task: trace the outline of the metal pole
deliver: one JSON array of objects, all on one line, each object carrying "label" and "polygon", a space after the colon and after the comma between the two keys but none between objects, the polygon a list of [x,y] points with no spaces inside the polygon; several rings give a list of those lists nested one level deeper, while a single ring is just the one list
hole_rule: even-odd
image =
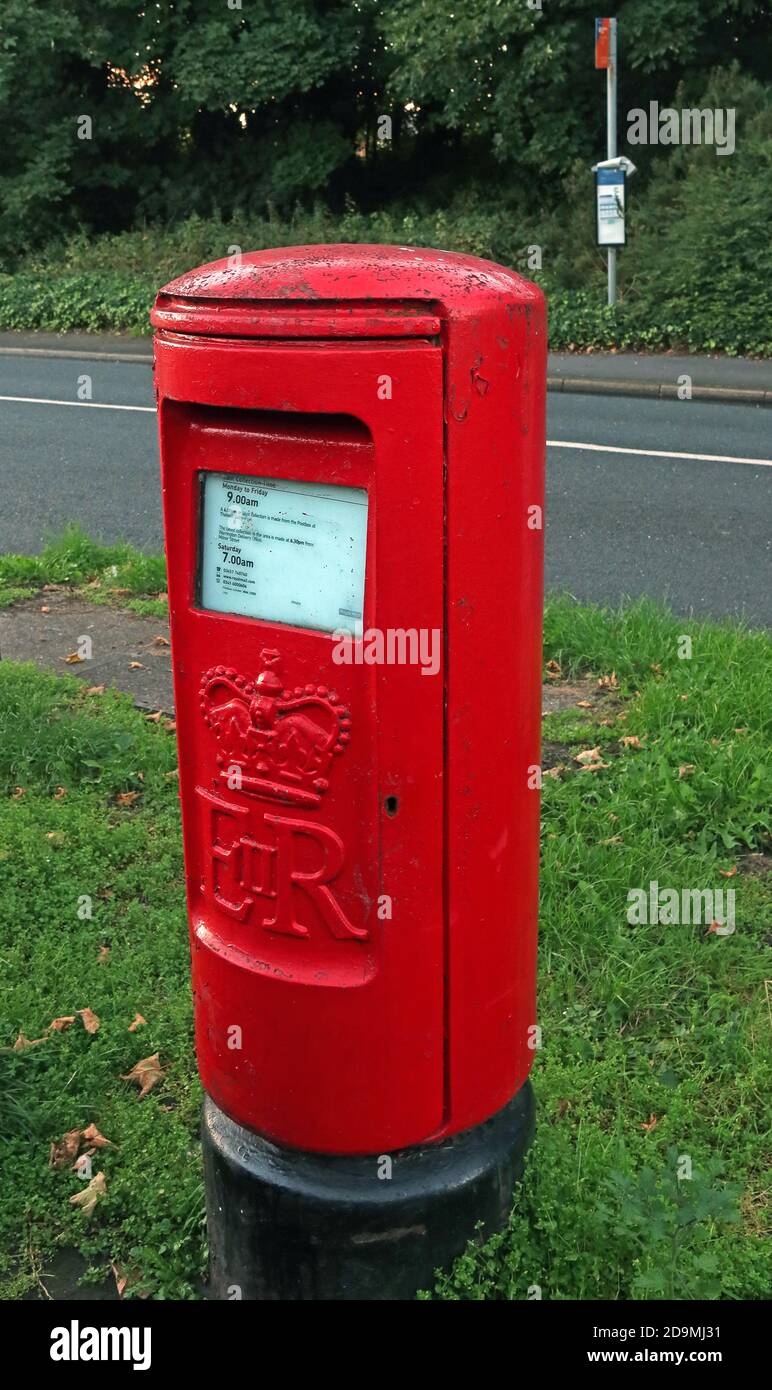
[{"label": "metal pole", "polygon": [[[607,159],[614,159],[617,155],[617,18],[609,18],[609,61],[607,71]],[[608,286],[607,301],[609,306],[614,305],[616,301],[616,247],[608,247]]]}]

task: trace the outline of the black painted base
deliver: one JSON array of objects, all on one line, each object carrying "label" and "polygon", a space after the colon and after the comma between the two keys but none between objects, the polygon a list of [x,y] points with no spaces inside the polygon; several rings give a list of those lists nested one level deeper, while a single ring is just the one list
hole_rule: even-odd
[{"label": "black painted base", "polygon": [[448,1266],[474,1236],[478,1221],[484,1223],[483,1237],[503,1228],[510,1209],[513,1189],[534,1131],[534,1101],[528,1082],[505,1107],[488,1121],[443,1142],[376,1156],[327,1156],[279,1147],[236,1124],[206,1096],[203,1114],[203,1138],[210,1251],[211,1298],[226,1300],[398,1300],[412,1298],[418,1289],[432,1287],[434,1269]]}]

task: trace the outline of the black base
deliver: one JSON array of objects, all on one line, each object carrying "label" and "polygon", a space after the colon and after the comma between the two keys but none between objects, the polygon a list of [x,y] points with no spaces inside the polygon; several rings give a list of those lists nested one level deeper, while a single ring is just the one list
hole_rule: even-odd
[{"label": "black base", "polygon": [[483,1236],[491,1235],[506,1224],[512,1196],[534,1128],[534,1101],[528,1082],[507,1105],[487,1122],[438,1144],[407,1149],[380,1156],[327,1156],[279,1147],[235,1123],[206,1096],[203,1114],[203,1139],[210,1251],[211,1296],[216,1299],[275,1300],[397,1300],[412,1298],[418,1289],[433,1287],[435,1268],[448,1266],[475,1234],[478,1221],[484,1223]]}]

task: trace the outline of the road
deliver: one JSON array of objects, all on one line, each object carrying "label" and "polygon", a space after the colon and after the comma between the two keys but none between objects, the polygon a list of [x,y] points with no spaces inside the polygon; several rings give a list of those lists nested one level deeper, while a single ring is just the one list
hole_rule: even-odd
[{"label": "road", "polygon": [[[761,407],[556,393],[549,398],[547,491],[546,576],[548,587],[568,590],[579,599],[606,602],[645,593],[666,600],[681,614],[743,616],[750,624],[772,626],[772,586],[769,582],[769,518],[772,513],[772,411]],[[48,534],[74,519],[91,535],[106,540],[127,539],[147,550],[162,547],[162,522],[150,367],[143,364],[5,356],[0,359],[0,552],[36,553]],[[92,380],[92,404],[78,404],[78,381],[86,373]]]}]

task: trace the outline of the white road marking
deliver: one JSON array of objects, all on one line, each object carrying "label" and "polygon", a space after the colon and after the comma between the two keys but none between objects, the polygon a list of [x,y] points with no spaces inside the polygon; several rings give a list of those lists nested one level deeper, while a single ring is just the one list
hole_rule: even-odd
[{"label": "white road marking", "polygon": [[772,460],[761,459],[753,457],[731,456],[685,452],[679,452],[588,443],[551,440],[546,440],[547,447],[602,452],[607,453],[682,460],[711,461],[772,467]]},{"label": "white road marking", "polygon": [[[547,447],[636,456],[640,457],[742,464],[756,466],[772,467],[772,460],[751,457],[671,451],[560,440],[546,440]],[[61,406],[74,406],[107,410],[130,411],[156,414],[155,406],[120,404],[0,395],[0,401]]]},{"label": "white road marking", "polygon": [[155,413],[155,406],[127,405],[86,401],[79,401],[24,397],[0,395],[0,401],[19,402],[33,404],[42,404],[58,406],[74,406],[94,408],[109,410],[132,411]]}]

